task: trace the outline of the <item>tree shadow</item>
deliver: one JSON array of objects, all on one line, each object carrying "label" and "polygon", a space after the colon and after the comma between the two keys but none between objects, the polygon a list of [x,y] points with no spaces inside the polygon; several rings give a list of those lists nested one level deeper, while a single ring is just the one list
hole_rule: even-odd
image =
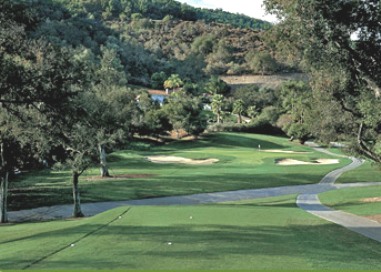
[{"label": "tree shadow", "polygon": [[[349,269],[380,269],[381,245],[368,239],[332,224],[319,224],[314,221],[301,223],[301,219],[290,218],[288,223],[283,226],[277,225],[262,224],[254,221],[248,225],[233,224],[228,220],[228,224],[214,223],[212,218],[208,225],[203,222],[156,225],[147,224],[137,225],[128,222],[128,216],[125,222],[121,221],[103,228],[101,224],[87,224],[82,226],[70,227],[63,230],[48,231],[0,244],[0,248],[5,247],[11,247],[23,240],[35,240],[37,246],[41,239],[51,239],[54,246],[53,241],[76,234],[85,234],[96,229],[101,229],[92,235],[85,238],[86,243],[81,248],[81,241],[78,241],[78,251],[74,246],[71,253],[67,251],[61,255],[59,251],[52,260],[46,259],[31,269],[46,268],[99,269],[99,267],[133,269],[157,269],[156,265],[160,262],[160,266],[169,269],[178,269],[182,262],[186,263],[188,269],[211,269],[217,265],[222,263],[224,269],[264,269],[269,267],[273,269],[306,269],[300,265],[309,265],[315,268],[326,269],[340,268]],[[7,266],[3,267],[12,269],[19,262],[25,262],[25,254],[18,254],[7,260]],[[109,243],[100,243],[96,240],[103,241],[106,237]],[[268,261],[279,261],[279,265]],[[96,247],[97,255],[93,254]]]}]

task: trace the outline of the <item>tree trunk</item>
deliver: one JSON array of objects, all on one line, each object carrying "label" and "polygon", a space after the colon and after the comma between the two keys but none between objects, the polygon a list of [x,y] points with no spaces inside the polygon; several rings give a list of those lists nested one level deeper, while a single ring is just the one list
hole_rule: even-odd
[{"label": "tree trunk", "polygon": [[4,144],[5,143],[1,142],[0,147],[0,148],[1,170],[2,174],[0,182],[0,223],[4,223],[8,222],[7,210],[7,206],[8,186],[8,182],[9,172],[5,169],[7,169],[7,163],[5,157],[4,148]]},{"label": "tree trunk", "polygon": [[80,175],[78,172],[74,171],[73,170],[72,177],[73,195],[74,204],[73,213],[73,217],[84,217],[84,215],[81,210],[80,199],[80,194],[78,185],[79,181],[79,177]]},{"label": "tree trunk", "polygon": [[107,166],[106,155],[107,157],[106,151],[103,144],[102,146],[101,143],[98,147],[100,158],[100,163],[101,169],[100,167],[101,177],[110,177],[109,171]]},{"label": "tree trunk", "polygon": [[0,185],[0,223],[6,223],[8,222],[7,209],[7,205],[8,185],[8,177],[9,175],[7,171],[1,178]]},{"label": "tree trunk", "polygon": [[238,114],[238,123],[241,124],[242,124],[242,115],[240,114]]}]

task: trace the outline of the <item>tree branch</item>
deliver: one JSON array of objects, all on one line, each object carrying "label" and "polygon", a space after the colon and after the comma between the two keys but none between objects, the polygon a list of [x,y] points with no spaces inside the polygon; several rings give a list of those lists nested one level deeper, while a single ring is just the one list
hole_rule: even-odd
[{"label": "tree branch", "polygon": [[364,128],[364,124],[365,123],[361,122],[358,133],[357,140],[359,147],[362,153],[373,160],[377,162],[381,162],[381,156],[378,155],[369,148],[363,139]]}]

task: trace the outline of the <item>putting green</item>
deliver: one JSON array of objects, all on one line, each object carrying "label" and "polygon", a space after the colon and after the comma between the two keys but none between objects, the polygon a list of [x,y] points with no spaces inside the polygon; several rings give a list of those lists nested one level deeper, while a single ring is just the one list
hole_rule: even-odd
[{"label": "putting green", "polygon": [[381,245],[347,230],[314,217],[302,211],[295,206],[295,195],[220,205],[155,207],[125,207],[116,209],[91,218],[73,221],[53,222],[4,226],[0,227],[0,268],[7,269],[140,269],[150,270],[223,269],[288,269],[292,270],[311,269],[381,269]]}]

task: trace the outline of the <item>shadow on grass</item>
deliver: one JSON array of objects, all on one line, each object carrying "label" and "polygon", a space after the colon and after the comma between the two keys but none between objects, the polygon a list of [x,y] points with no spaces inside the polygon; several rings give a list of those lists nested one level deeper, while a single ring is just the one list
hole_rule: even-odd
[{"label": "shadow on grass", "polygon": [[38,208],[36,207],[64,204],[72,202],[72,192],[70,187],[66,188],[42,188],[35,187],[31,188],[25,188],[13,189],[9,191],[8,200],[9,206],[8,211],[15,211],[25,209]]},{"label": "shadow on grass", "polygon": [[[180,268],[185,261],[191,269],[210,269],[222,264],[225,269],[252,269],[257,268],[288,269],[303,269],[302,265],[310,265],[315,268],[376,269],[381,269],[381,245],[337,226],[329,224],[325,225],[316,225],[298,221],[287,223],[283,226],[270,225],[255,223],[251,226],[242,226],[238,225],[194,223],[159,226],[129,225],[127,219],[125,223],[119,223],[103,229],[86,238],[92,243],[86,243],[87,249],[82,247],[79,241],[80,254],[74,249],[71,253],[65,252],[60,261],[60,252],[55,257],[55,261],[46,260],[31,269],[37,269],[41,266],[45,268],[59,268],[66,264],[65,268],[88,269],[98,269],[103,267],[110,269],[120,268],[157,269],[156,265],[160,263],[161,267],[169,269]],[[22,240],[34,240],[38,246],[40,239],[51,239],[53,246],[55,240],[72,235],[85,234],[101,227],[101,224],[90,224],[82,226],[69,228],[62,230],[44,232],[0,243],[0,249],[7,247],[11,248]],[[7,265],[1,267],[11,269],[22,260],[24,255],[19,253],[13,257],[7,259]],[[107,238],[108,243],[97,242],[104,241],[102,237]],[[96,246],[96,257],[92,252]],[[170,240],[171,246],[167,245]]]},{"label": "shadow on grass", "polygon": [[[173,170],[174,173],[160,175],[149,177],[112,180],[84,181],[85,177],[81,177],[80,182],[81,202],[99,202],[143,199],[159,197],[172,196],[231,191],[255,189],[279,187],[285,186],[313,184],[319,182],[323,175],[315,174],[283,173],[266,174],[236,173],[219,173],[211,172],[210,174],[189,172],[185,174],[181,172],[176,174],[178,169],[172,165],[167,171]],[[70,183],[65,186],[35,186],[16,188],[10,189],[9,202],[9,210],[13,211],[17,210],[62,204],[72,204],[72,193]],[[157,167],[153,163],[152,167]]]}]

